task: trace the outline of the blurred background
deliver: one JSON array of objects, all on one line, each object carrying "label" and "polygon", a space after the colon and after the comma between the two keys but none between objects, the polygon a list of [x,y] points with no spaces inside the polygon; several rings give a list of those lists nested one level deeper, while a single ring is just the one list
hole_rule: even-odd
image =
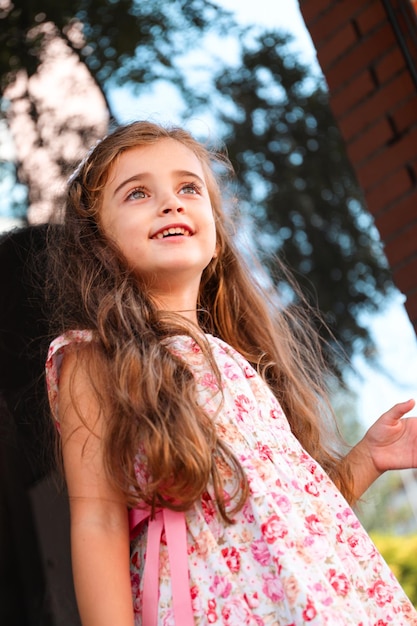
[{"label": "blurred background", "polygon": [[[394,403],[417,396],[417,342],[407,293],[388,259],[373,200],[381,182],[375,175],[379,162],[372,163],[367,181],[357,167],[362,155],[346,141],[347,129],[334,88],[334,63],[378,31],[386,45],[407,61],[413,99],[417,92],[410,51],[417,48],[417,26],[411,3],[366,0],[354,16],[346,16],[346,2],[331,2],[339,32],[325,31],[321,15],[330,15],[330,8],[317,9],[317,2],[289,0],[146,1],[130,0],[32,0],[0,0],[0,229],[3,233],[1,264],[4,299],[13,290],[30,263],[24,257],[25,243],[9,251],[9,233],[14,226],[39,225],[58,218],[66,179],[85,152],[116,123],[144,119],[186,126],[198,139],[227,150],[237,173],[233,191],[238,198],[241,218],[237,228],[241,247],[260,257],[269,284],[289,297],[288,288],[274,272],[274,257],[282,256],[293,270],[308,300],[320,310],[331,332],[319,326],[328,347],[327,358],[333,370],[333,402],[344,434],[350,444],[360,439],[370,424]],[[6,624],[77,624],[70,580],[67,539],[68,515],[61,489],[43,458],[41,464],[30,446],[37,441],[31,423],[42,409],[27,402],[22,405],[15,398],[26,392],[29,383],[10,381],[9,360],[15,358],[8,325],[20,318],[22,309],[17,299],[14,309],[3,305],[0,347],[2,354],[2,409],[15,431],[2,429],[0,491],[0,622]],[[358,514],[416,605],[417,601],[417,565],[409,559],[417,547],[417,489],[414,471],[391,472],[377,481],[358,506]],[[408,185],[416,192],[417,141],[407,152]],[[358,139],[371,131],[380,138],[384,131],[370,115],[366,126],[357,128]],[[378,62],[389,53],[381,50],[369,73],[379,94],[382,90]],[[398,24],[407,15],[407,47],[402,45]],[[387,215],[396,209],[396,200],[391,193]],[[417,254],[417,239],[412,239],[408,255]],[[369,35],[364,31],[365,17],[374,30]],[[417,125],[417,114],[407,128],[411,134]],[[388,20],[396,37],[383,30]],[[25,343],[36,339],[26,328]],[[23,476],[17,478],[21,465],[28,464]],[[415,267],[412,288],[417,291]],[[14,326],[15,337],[22,331]]]}]

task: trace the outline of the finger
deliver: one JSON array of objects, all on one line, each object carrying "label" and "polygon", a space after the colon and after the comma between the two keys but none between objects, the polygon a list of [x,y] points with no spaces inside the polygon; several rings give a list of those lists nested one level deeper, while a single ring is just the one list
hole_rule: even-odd
[{"label": "finger", "polygon": [[385,413],[381,416],[389,419],[398,420],[404,415],[414,408],[415,404],[415,399],[410,399],[403,402],[398,403],[392,407]]}]

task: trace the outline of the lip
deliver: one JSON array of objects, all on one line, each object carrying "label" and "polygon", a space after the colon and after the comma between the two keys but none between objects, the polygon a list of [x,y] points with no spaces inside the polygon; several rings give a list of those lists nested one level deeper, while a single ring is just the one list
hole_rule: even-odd
[{"label": "lip", "polygon": [[172,224],[167,224],[163,226],[156,231],[151,234],[150,239],[156,239],[159,234],[162,233],[167,230],[179,228],[188,231],[189,235],[190,236],[194,235],[194,231],[188,224],[182,223],[170,223]]}]

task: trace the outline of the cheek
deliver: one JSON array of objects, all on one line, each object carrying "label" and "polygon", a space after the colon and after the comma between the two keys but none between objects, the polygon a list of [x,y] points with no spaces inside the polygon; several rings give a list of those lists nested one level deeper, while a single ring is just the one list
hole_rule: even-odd
[{"label": "cheek", "polygon": [[121,223],[117,220],[105,217],[99,225],[100,230],[109,244],[115,246],[119,254],[128,262],[135,252],[133,244],[135,239],[132,235],[132,230],[127,222]]},{"label": "cheek", "polygon": [[217,228],[216,219],[216,215],[213,213],[211,217],[211,237],[213,249],[213,253],[212,258],[217,258],[221,252],[222,246],[222,238],[219,234]]},{"label": "cheek", "polygon": [[105,237],[109,237],[113,230],[113,226],[111,216],[104,212],[97,214],[97,224],[100,231]]},{"label": "cheek", "polygon": [[121,244],[125,244],[129,245],[131,241],[146,231],[143,225],[133,213],[125,213],[122,215],[117,217],[107,216],[102,222],[101,228],[106,235]]},{"label": "cheek", "polygon": [[216,258],[218,254],[219,250],[219,246],[218,241],[216,228],[214,222],[213,222],[211,230],[210,239],[210,244],[212,251],[212,258]]}]

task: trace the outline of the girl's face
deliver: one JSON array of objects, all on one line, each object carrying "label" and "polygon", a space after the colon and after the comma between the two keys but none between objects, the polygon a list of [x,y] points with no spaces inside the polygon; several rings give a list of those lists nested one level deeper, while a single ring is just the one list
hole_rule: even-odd
[{"label": "girl's face", "polygon": [[196,155],[180,142],[170,138],[163,138],[152,144],[133,148],[121,153],[111,168],[103,194],[102,207],[100,211],[100,225],[106,235],[116,243],[130,265],[155,296],[186,292],[192,293],[196,301],[202,272],[216,254],[216,233],[214,217],[202,166]]}]

